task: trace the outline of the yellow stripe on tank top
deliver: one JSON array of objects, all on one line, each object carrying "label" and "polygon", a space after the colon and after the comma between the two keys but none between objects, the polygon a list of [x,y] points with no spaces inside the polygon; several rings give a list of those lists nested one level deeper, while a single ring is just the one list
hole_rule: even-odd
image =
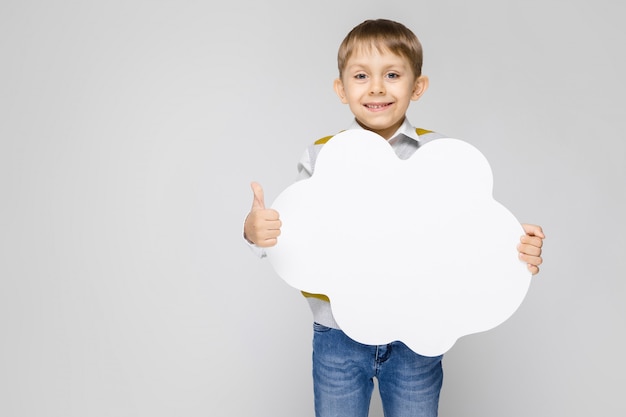
[{"label": "yellow stripe on tank top", "polygon": [[311,298],[315,298],[319,299],[323,301],[330,302],[330,300],[328,297],[328,296],[321,294],[316,294],[310,293],[303,291],[301,291],[301,292],[304,297]]}]

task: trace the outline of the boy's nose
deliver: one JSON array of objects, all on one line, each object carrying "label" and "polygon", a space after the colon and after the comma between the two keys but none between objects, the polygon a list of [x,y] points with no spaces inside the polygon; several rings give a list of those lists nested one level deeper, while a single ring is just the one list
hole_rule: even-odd
[{"label": "boy's nose", "polygon": [[370,90],[370,94],[373,95],[380,95],[385,93],[384,84],[381,79],[373,79],[371,83]]}]

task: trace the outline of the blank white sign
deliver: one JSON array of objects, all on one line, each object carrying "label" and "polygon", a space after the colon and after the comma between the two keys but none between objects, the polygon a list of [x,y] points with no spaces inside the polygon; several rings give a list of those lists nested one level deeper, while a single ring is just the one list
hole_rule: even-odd
[{"label": "blank white sign", "polygon": [[491,329],[507,320],[521,304],[530,284],[531,274],[518,258],[517,245],[524,231],[512,213],[492,198],[493,178],[490,166],[483,154],[470,144],[457,139],[439,139],[421,146],[411,158],[401,161],[382,137],[365,130],[347,130],[333,137],[320,152],[313,177],[288,186],[271,205],[280,213],[283,225],[278,244],[267,251],[269,260],[280,277],[293,287],[307,292],[326,294],[330,299],[335,320],[347,335],[361,343],[378,345],[400,340],[416,352],[428,356],[443,354],[462,336]]}]

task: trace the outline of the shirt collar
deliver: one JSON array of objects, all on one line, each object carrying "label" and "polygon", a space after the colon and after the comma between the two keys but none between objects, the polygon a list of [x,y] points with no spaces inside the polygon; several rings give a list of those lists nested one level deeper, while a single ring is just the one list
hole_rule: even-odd
[{"label": "shirt collar", "polygon": [[[418,142],[418,144],[420,140],[415,128],[414,128],[405,116],[404,122],[402,124],[394,134],[388,141],[391,145],[392,144],[400,139],[402,134],[403,135]],[[354,119],[348,129],[363,129],[363,127]]]}]

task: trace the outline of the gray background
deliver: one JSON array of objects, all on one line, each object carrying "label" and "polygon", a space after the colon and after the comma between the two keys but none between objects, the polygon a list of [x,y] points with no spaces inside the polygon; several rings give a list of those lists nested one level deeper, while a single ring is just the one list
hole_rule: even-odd
[{"label": "gray background", "polygon": [[[268,203],[295,178],[295,163],[309,142],[347,127],[351,115],[332,92],[337,47],[348,30],[366,18],[384,17],[399,20],[413,29],[423,42],[431,88],[408,112],[412,123],[471,142],[487,156],[495,175],[494,195],[522,221],[541,224],[546,232],[545,263],[517,314],[496,329],[463,338],[447,353],[440,416],[616,416],[625,414],[624,276],[626,241],[626,144],[624,140],[625,5],[612,1],[326,1],[301,4],[291,1],[200,2],[196,1],[3,1],[0,5],[0,416],[313,416],[310,369],[311,317],[303,297],[274,274],[268,262],[254,258],[241,241],[241,225],[251,203],[250,180],[264,184]],[[372,416],[381,416],[379,399],[374,396]]]}]

